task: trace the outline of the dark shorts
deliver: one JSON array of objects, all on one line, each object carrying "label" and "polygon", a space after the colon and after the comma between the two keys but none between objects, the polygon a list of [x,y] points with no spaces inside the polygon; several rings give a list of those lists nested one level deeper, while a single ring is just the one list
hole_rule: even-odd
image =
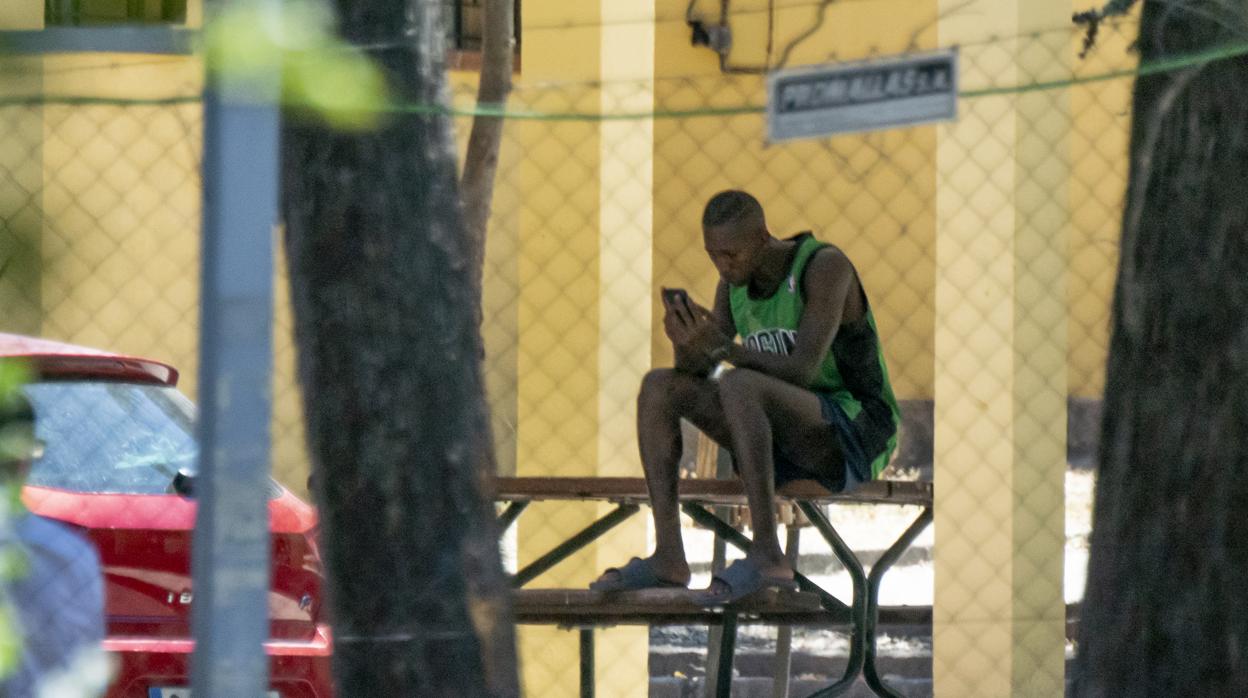
[{"label": "dark shorts", "polygon": [[795,463],[778,448],[774,448],[774,479],[777,487],[794,480],[815,479],[831,492],[852,491],[860,484],[871,479],[871,460],[865,451],[863,435],[860,429],[846,414],[830,393],[816,393],[821,405],[822,418],[837,435],[843,457],[843,465],[838,463],[827,463],[826,468],[817,472],[801,467]]}]

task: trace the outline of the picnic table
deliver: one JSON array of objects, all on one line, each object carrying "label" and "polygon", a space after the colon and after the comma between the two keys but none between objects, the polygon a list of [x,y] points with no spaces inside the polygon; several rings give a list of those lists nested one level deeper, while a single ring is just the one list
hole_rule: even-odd
[{"label": "picnic table", "polygon": [[[932,520],[932,483],[926,482],[881,480],[864,483],[850,493],[831,493],[814,481],[794,481],[777,490],[777,499],[792,502],[823,537],[852,579],[852,598],[846,602],[821,587],[797,569],[798,592],[768,589],[731,606],[710,609],[694,604],[690,590],[662,589],[610,593],[579,589],[529,589],[524,586],[638,512],[649,499],[644,478],[615,477],[499,477],[494,480],[494,500],[504,506],[498,521],[505,532],[534,501],[593,501],[614,503],[615,508],[518,570],[513,579],[517,622],[580,628],[581,696],[593,696],[593,627],[620,624],[705,624],[723,628],[714,675],[717,696],[729,696],[736,627],[740,622],[785,625],[851,625],[849,660],[841,679],[814,695],[835,696],[847,692],[860,675],[878,696],[899,696],[880,678],[876,665],[876,632],[879,621],[930,624],[931,613],[928,607],[879,607],[877,594],[884,575]],[[922,510],[886,550],[867,573],[857,554],[846,544],[820,507],[838,503],[922,506]],[[680,480],[678,488],[681,509],[697,523],[744,552],[751,540],[714,510],[725,505],[745,505],[746,499],[741,483],[734,479],[689,478]]]}]

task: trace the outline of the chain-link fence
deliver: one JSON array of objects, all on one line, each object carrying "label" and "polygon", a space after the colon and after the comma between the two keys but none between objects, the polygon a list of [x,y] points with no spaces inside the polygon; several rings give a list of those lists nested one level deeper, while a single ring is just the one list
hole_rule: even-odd
[{"label": "chain-link fence", "polygon": [[[842,248],[858,269],[880,327],[892,381],[904,408],[902,447],[887,477],[937,479],[936,538],[946,546],[933,560],[930,534],[884,585],[885,603],[929,605],[940,592],[951,611],[935,606],[935,645],[953,648],[931,659],[932,637],[895,637],[888,672],[935,675],[949,695],[1054,694],[1062,690],[1065,604],[1081,599],[1094,453],[1122,199],[1126,185],[1132,22],[1101,27],[1098,45],[1081,59],[1083,34],[1071,28],[960,44],[962,100],[957,122],[789,144],[766,145],[761,76],[680,77],[635,83],[521,85],[513,95],[491,235],[487,297],[491,353],[517,351],[516,362],[490,363],[494,407],[502,462],[527,475],[637,475],[631,404],[641,372],[673,360],[661,326],[658,286],[681,286],[709,305],[718,278],[703,249],[698,221],[707,198],[721,189],[743,187],[763,201],[772,233],[787,236],[806,229]],[[690,685],[705,666],[702,634],[652,631],[652,686]],[[548,503],[525,515],[519,534],[521,563],[589,523],[595,510]],[[856,548],[882,551],[915,512],[836,507],[833,520]],[[615,538],[537,581],[538,586],[583,586],[604,567],[648,550],[636,533]],[[850,579],[815,535],[800,542],[819,579],[848,597]],[[533,653],[525,667],[541,666],[540,685],[574,686],[572,665]],[[686,534],[698,586],[709,578],[711,539],[699,531]],[[819,631],[798,636],[812,654],[848,645],[844,635]],[[1002,659],[1015,665],[1016,685],[982,682]],[[774,629],[758,631],[760,654],[773,651]],[[552,641],[574,653],[576,636],[567,634]],[[839,666],[794,671],[832,677]],[[598,120],[641,111],[655,118]],[[471,92],[463,91],[455,104],[471,109]],[[630,361],[648,350],[650,362]]]},{"label": "chain-link fence", "polygon": [[[718,278],[702,247],[699,217],[710,194],[740,187],[758,196],[777,237],[808,230],[843,249],[855,265],[875,313],[894,388],[904,407],[902,446],[887,477],[937,479],[936,556],[929,534],[883,586],[884,604],[934,605],[934,644],[962,648],[956,658],[933,653],[933,636],[896,638],[897,671],[937,677],[951,694],[984,694],[976,679],[1003,643],[1030,682],[1060,690],[1063,663],[1053,660],[1052,614],[1080,598],[1090,501],[1089,455],[1103,380],[1109,309],[1126,172],[1133,22],[1102,25],[1098,44],[1085,58],[1077,29],[937,41],[933,29],[905,34],[923,46],[958,45],[961,64],[959,117],[953,123],[769,145],[764,135],[764,75],[708,73],[605,83],[517,81],[508,110],[488,238],[484,306],[485,364],[500,472],[527,475],[638,475],[633,401],[642,374],[673,359],[661,327],[660,286],[681,286],[708,305]],[[193,58],[52,56],[20,63],[0,109],[0,329],[167,361],[180,370],[182,391],[195,395],[202,120]],[[307,475],[284,267],[279,258],[276,280],[273,470],[278,481],[302,494]],[[507,553],[523,563],[594,519],[595,508],[542,503],[526,513]],[[574,691],[576,635],[541,629],[543,651],[524,649],[526,685],[546,696]],[[535,586],[584,586],[603,567],[647,550],[645,529],[621,530],[538,579]],[[851,546],[878,551],[907,517],[869,507],[842,507],[832,517]],[[654,631],[651,670],[670,684],[701,670],[700,638]],[[626,696],[645,689],[635,649],[599,653],[601,681]],[[848,589],[848,578],[814,537],[802,536],[807,563],[833,589]],[[458,136],[467,137],[474,92],[458,75],[452,93]],[[844,653],[843,635],[814,630],[798,643],[815,655]],[[710,536],[688,533],[696,585],[707,580]],[[815,685],[840,667],[794,668]],[[838,59],[870,58],[884,43]]]}]

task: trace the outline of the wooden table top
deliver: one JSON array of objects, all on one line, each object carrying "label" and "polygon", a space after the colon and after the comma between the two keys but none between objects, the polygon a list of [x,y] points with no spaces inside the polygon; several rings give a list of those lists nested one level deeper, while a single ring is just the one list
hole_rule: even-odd
[{"label": "wooden table top", "polygon": [[[644,478],[635,477],[495,477],[493,498],[499,501],[592,500],[637,503],[646,503],[649,497]],[[864,483],[850,493],[832,493],[813,480],[801,480],[788,483],[777,491],[777,495],[783,498],[824,502],[872,503],[931,506],[933,489],[931,482],[879,480]],[[712,479],[688,478],[679,481],[679,498],[683,501],[695,501],[710,504],[744,504],[746,500],[742,484],[738,479]]]}]

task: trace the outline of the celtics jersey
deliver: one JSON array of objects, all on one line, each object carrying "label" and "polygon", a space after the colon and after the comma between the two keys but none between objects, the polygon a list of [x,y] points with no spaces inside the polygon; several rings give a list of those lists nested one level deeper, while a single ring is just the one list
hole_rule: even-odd
[{"label": "celtics jersey", "polygon": [[[852,427],[870,469],[864,476],[876,477],[887,464],[895,447],[899,410],[889,379],[873,315],[863,290],[864,314],[857,322],[841,324],[813,382],[808,387],[838,405]],[[826,246],[807,232],[791,238],[798,243],[787,277],[769,298],[751,299],[747,286],[731,286],[729,290],[732,319],[745,347],[757,351],[788,355],[793,350],[798,326],[805,304],[802,292],[802,280],[807,264],[816,252]]]}]

